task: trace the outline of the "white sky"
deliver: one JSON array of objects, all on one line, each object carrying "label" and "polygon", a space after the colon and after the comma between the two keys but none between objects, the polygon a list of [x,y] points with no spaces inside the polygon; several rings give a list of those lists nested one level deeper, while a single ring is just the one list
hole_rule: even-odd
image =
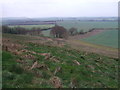
[{"label": "white sky", "polygon": [[[2,17],[101,17],[114,16],[118,16],[118,1],[120,0],[2,0],[1,2],[2,6],[0,8],[2,7]],[[1,13],[1,9],[0,11]]]}]

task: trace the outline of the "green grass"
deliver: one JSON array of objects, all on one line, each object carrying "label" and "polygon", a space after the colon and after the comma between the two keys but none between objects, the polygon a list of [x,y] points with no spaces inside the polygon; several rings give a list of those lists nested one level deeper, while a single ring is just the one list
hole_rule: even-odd
[{"label": "green grass", "polygon": [[104,31],[99,34],[92,36],[91,36],[87,38],[81,39],[84,41],[95,44],[107,46],[115,48],[118,48],[118,30],[107,30],[105,31]]},{"label": "green grass", "polygon": [[29,85],[31,83],[33,76],[31,73],[27,72],[26,73],[22,67],[20,67],[20,65],[15,61],[16,57],[16,56],[13,55],[9,52],[7,52],[3,51],[2,56],[3,56],[2,61],[2,72],[3,70],[2,75],[2,81],[3,85],[2,83],[3,88],[17,88],[22,87],[20,88],[25,87],[27,87],[24,85]]},{"label": "green grass", "polygon": [[[38,60],[44,62],[50,69],[52,73],[58,66],[61,67],[62,67],[62,72],[58,72],[57,75],[57,76],[61,78],[63,83],[64,83],[64,87],[68,87],[72,79],[76,79],[77,81],[77,87],[82,87],[82,88],[86,87],[91,88],[89,87],[102,87],[102,85],[104,85],[103,87],[117,87],[117,68],[113,68],[118,65],[116,61],[113,59],[106,57],[95,54],[89,54],[86,56],[83,57],[86,59],[82,59],[81,56],[84,55],[84,52],[79,52],[75,50],[71,50],[64,48],[55,47],[43,46],[45,45],[41,46],[32,44],[29,44],[29,50],[36,51],[34,52],[41,53],[51,53],[52,55],[57,57],[60,58],[60,62],[62,63],[57,63],[49,61],[45,61],[40,59]],[[75,65],[73,62],[73,60],[76,60],[80,62],[82,64],[79,66]],[[88,68],[85,66],[90,65],[94,67],[94,71],[96,72],[92,72],[93,69],[92,68]],[[96,60],[100,57],[102,57],[102,60],[97,62]],[[63,63],[65,64],[60,64]],[[97,84],[98,82],[98,86]],[[100,86],[99,85],[100,82]]]}]

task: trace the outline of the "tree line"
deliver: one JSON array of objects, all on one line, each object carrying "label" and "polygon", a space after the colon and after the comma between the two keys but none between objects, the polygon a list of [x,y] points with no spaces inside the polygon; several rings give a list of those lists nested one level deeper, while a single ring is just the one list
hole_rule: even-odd
[{"label": "tree line", "polygon": [[[86,34],[87,32],[83,32],[85,31],[83,30],[78,31],[77,28],[75,28],[73,27],[68,30],[65,28],[56,24],[55,26],[51,28],[50,35],[55,38],[68,38],[70,36],[78,35],[82,34]],[[31,35],[42,35],[42,33],[43,29],[34,27],[30,30],[26,29],[28,28],[18,27],[14,27],[2,26],[2,32],[5,33],[15,34],[19,34],[28,35],[26,34]],[[92,30],[91,28],[88,32],[90,32],[94,30],[94,27]],[[47,30],[46,28],[45,30]]]},{"label": "tree line", "polygon": [[33,28],[30,30],[27,29],[22,27],[12,27],[14,28],[6,26],[2,26],[2,33],[7,33],[14,34],[18,34],[27,35],[25,34],[34,35],[41,35],[41,29],[39,28]]},{"label": "tree line", "polygon": [[[78,29],[73,27],[68,30],[61,26],[57,25],[55,25],[51,30],[50,35],[51,33],[51,37],[52,36],[55,38],[68,38],[70,36],[78,35],[82,34],[86,34],[87,32],[83,32],[85,31],[83,29],[79,31],[77,30]],[[88,32],[92,32],[94,29],[95,28],[91,29],[88,31]]]}]

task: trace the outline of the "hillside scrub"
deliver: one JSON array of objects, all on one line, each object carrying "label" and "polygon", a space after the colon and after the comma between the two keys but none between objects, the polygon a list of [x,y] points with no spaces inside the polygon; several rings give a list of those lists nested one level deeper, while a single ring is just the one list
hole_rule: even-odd
[{"label": "hillside scrub", "polygon": [[[118,59],[111,58],[106,56],[99,55],[94,53],[89,53],[73,49],[69,48],[71,47],[63,46],[61,47],[48,45],[44,44],[29,42],[26,41],[28,40],[23,38],[26,38],[23,36],[17,36],[14,39],[14,35],[10,36],[6,36],[12,39],[10,40],[9,40],[8,44],[14,42],[15,45],[20,44],[25,47],[16,47],[16,51],[22,52],[17,54],[16,54],[10,50],[6,51],[6,49],[3,50],[3,55],[2,53],[3,59],[3,88],[117,88],[118,83],[117,78],[118,80]],[[20,42],[16,42],[16,39],[18,39],[18,37],[23,39],[18,41]],[[31,36],[31,40],[33,40],[34,42],[34,40]],[[6,44],[5,44],[3,41],[3,45],[8,45]],[[13,47],[8,46],[9,49]]]}]

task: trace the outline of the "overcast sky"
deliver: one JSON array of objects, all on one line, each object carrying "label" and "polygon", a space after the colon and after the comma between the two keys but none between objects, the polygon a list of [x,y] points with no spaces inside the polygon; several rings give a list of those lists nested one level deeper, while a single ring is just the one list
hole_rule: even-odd
[{"label": "overcast sky", "polygon": [[120,0],[2,0],[1,2],[2,6],[0,8],[2,8],[2,17],[34,17],[101,17],[114,16],[118,16],[118,1]]}]

